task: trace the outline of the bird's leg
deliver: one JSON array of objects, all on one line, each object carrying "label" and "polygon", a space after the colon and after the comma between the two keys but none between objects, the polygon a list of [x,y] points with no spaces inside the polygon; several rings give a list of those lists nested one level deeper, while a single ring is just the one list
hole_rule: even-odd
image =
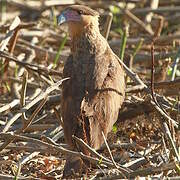
[{"label": "bird's leg", "polygon": [[[90,145],[90,134],[89,134],[90,132],[89,121],[87,117],[85,117],[85,116],[82,112],[80,118],[78,118],[79,122],[79,125],[76,132],[75,131],[75,136],[82,139],[86,144]],[[89,152],[85,147],[81,146],[75,142],[76,148],[77,150],[82,152],[84,154],[88,156],[90,156],[90,153]],[[87,168],[91,168],[89,167],[91,166],[89,161],[85,160],[83,160],[83,161],[87,167]]]},{"label": "bird's leg", "polygon": [[[67,156],[66,159],[66,163],[64,168],[63,177],[64,178],[77,177],[82,175],[83,174],[87,174],[91,166],[90,162],[87,160],[83,160],[79,157],[73,156]],[[82,115],[79,119],[78,117],[78,125],[74,135],[75,136],[82,139],[85,143],[89,144],[89,133],[88,135],[89,129],[89,124],[88,119],[83,116]],[[88,150],[82,146],[78,145],[72,138],[73,146],[72,150],[73,149],[77,151],[81,152],[86,155],[89,156],[90,154]]]}]

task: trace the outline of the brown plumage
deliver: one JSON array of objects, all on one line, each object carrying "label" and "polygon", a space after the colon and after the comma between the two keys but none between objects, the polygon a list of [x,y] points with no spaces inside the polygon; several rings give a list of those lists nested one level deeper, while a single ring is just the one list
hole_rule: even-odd
[{"label": "brown plumage", "polygon": [[[68,25],[72,42],[71,47],[71,54],[65,64],[63,74],[64,77],[70,77],[70,80],[63,83],[62,90],[62,103],[61,107],[64,126],[64,134],[66,142],[70,147],[71,149],[81,151],[88,156],[89,154],[83,147],[79,147],[72,141],[72,134],[82,139],[93,148],[98,149],[104,141],[102,135],[102,130],[106,136],[111,130],[118,117],[119,110],[124,100],[125,91],[124,72],[122,67],[119,63],[117,57],[112,51],[104,37],[100,34],[98,20],[98,13],[95,11],[85,6],[73,5],[64,10],[58,18],[59,24],[66,22]],[[64,171],[64,176],[68,176],[72,173],[71,168],[76,172],[81,173],[81,167],[88,166],[87,162],[84,164],[80,158],[74,157],[76,158],[67,157],[67,159]]]}]

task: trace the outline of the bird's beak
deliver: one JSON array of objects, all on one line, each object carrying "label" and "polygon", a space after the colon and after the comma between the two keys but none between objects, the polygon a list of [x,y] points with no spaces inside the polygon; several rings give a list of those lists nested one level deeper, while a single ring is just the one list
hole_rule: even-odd
[{"label": "bird's beak", "polygon": [[57,24],[60,25],[67,22],[80,22],[81,19],[79,14],[75,11],[65,11],[61,13],[57,18]]},{"label": "bird's beak", "polygon": [[67,20],[67,18],[65,14],[63,13],[61,13],[57,18],[57,24],[60,25],[66,22]]}]

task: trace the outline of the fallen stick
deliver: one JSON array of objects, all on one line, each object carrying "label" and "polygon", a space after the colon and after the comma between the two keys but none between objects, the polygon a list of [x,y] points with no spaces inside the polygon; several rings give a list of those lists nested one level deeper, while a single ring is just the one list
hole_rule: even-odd
[{"label": "fallen stick", "polygon": [[3,130],[3,132],[7,132],[11,125],[21,116],[23,112],[25,112],[41,100],[43,99],[50,93],[56,89],[61,85],[63,81],[67,80],[70,78],[65,78],[61,80],[51,86],[47,88],[45,92],[43,92],[37,97],[33,100],[27,104],[15,115],[8,121]]}]

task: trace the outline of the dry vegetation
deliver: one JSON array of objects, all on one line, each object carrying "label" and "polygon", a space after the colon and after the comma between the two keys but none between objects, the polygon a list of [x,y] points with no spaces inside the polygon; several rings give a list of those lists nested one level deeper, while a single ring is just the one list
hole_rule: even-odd
[{"label": "dry vegetation", "polygon": [[[92,1],[58,0],[0,0],[1,15],[0,32],[0,179],[61,179],[65,158],[65,154],[69,153],[78,155],[89,160],[95,165],[93,169],[85,178],[98,179],[113,179],[147,177],[152,177],[174,179],[180,177],[180,147],[180,130],[179,126],[180,96],[180,66],[179,62],[180,54],[180,0],[125,0],[121,2],[106,0]],[[64,6],[72,3],[76,3],[88,5],[101,13],[100,24],[102,33],[107,37],[110,45],[116,54],[121,57],[125,64],[127,87],[126,100],[120,113],[119,118],[108,138],[107,143],[97,152],[87,147],[94,155],[90,158],[78,152],[69,151],[67,146],[64,142],[63,131],[61,125],[60,108],[62,75],[63,65],[69,53],[70,40],[64,27],[58,28],[56,22],[56,16]],[[76,139],[77,143],[83,143],[80,139]]]}]

